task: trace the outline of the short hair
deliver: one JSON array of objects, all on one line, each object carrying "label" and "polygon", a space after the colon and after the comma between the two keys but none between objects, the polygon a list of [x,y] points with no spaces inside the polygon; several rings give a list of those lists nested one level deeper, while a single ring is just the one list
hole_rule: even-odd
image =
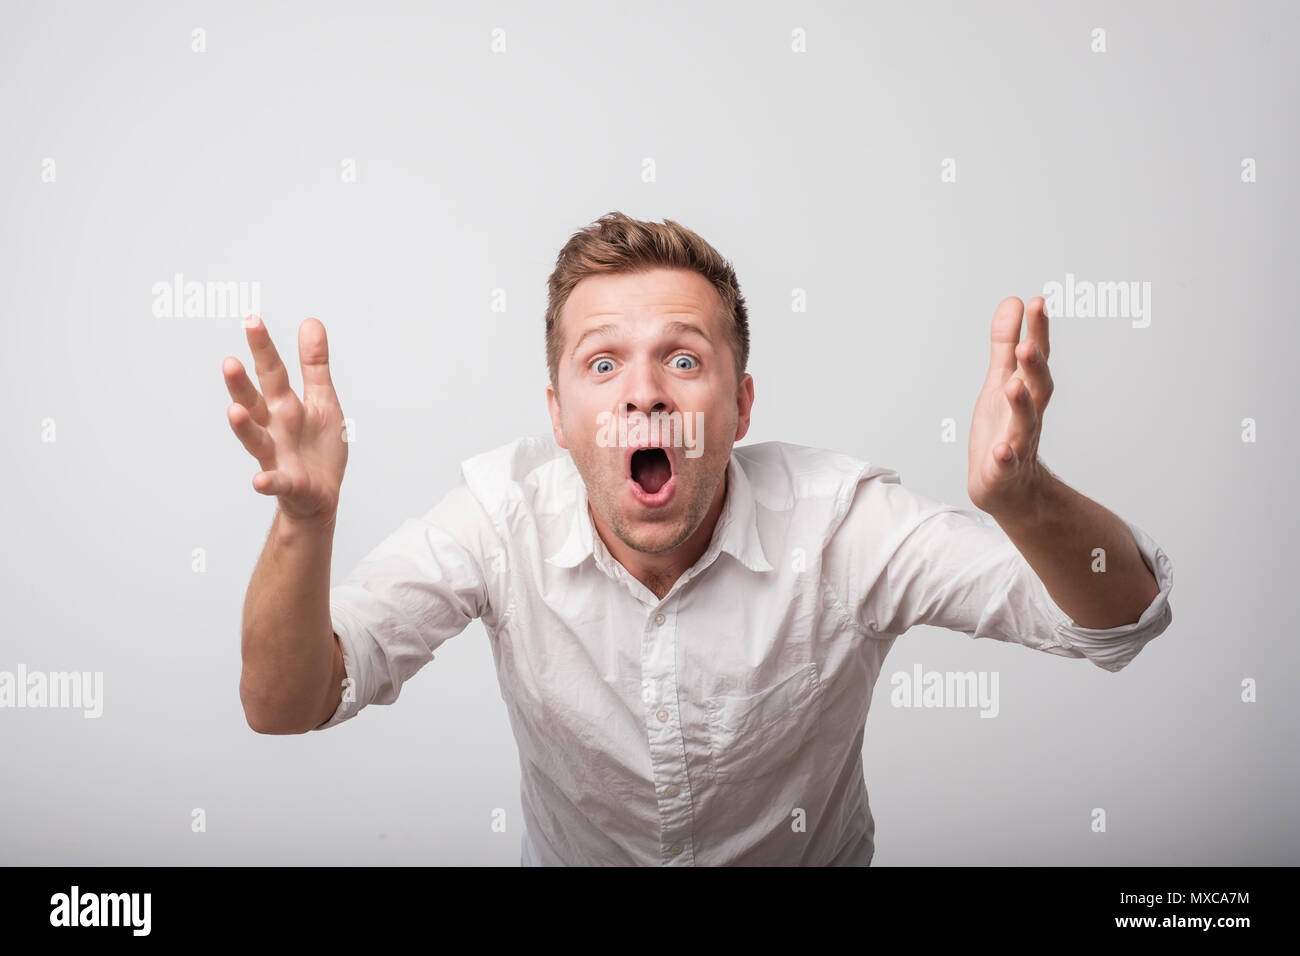
[{"label": "short hair", "polygon": [[597,275],[634,273],[659,268],[679,268],[697,272],[710,282],[721,298],[723,319],[733,355],[737,384],[743,378],[749,357],[749,334],[747,309],[732,264],[696,233],[669,219],[659,223],[634,219],[614,210],[573,234],[560,251],[548,282],[548,304],[545,317],[546,358],[551,385],[558,390],[558,369],[564,342],[560,315],[572,291],[582,279]]}]

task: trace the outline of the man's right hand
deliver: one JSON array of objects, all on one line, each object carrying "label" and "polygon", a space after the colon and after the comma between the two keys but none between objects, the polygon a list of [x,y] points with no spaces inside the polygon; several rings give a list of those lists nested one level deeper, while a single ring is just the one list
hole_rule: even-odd
[{"label": "man's right hand", "polygon": [[262,470],[253,477],[253,489],[262,494],[277,496],[282,516],[304,524],[331,524],[337,513],[341,485],[348,454],[342,410],[329,373],[327,340],[324,325],[314,317],[304,320],[299,327],[298,340],[303,386],[302,401],[291,389],[287,371],[260,317],[250,316],[245,320],[247,339],[252,352],[261,393],[254,386],[240,361],[230,355],[223,360],[223,374],[233,401],[226,411],[231,427],[247,451],[257,460]]}]

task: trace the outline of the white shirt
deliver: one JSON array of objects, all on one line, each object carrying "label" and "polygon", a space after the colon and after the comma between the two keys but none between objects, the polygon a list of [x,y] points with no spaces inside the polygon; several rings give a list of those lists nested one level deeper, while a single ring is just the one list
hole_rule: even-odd
[{"label": "white shirt", "polygon": [[864,727],[877,677],[894,639],[915,624],[937,625],[1119,670],[1171,623],[1172,562],[1140,528],[1129,525],[1160,592],[1134,624],[1103,630],[1077,627],[1054,603],[1028,564],[989,515],[935,502],[902,486],[897,472],[834,452],[775,442],[733,448],[723,509],[708,549],[661,600],[614,560],[593,528],[584,484],[569,454],[548,437],[522,439],[463,462],[461,483],[420,519],[407,519],[330,592],[331,617],[352,688],[322,730],[349,719],[368,704],[389,704],[442,643],[482,618],[520,754],[524,865],[868,865],[875,832],[862,769]]}]

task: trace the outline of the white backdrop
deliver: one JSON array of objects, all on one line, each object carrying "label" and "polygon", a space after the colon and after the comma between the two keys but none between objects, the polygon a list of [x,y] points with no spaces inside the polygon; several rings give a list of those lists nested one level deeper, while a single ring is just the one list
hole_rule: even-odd
[{"label": "white backdrop", "polygon": [[[866,777],[877,828],[875,864],[1298,864],[1294,591],[1297,315],[1286,286],[1297,262],[1297,8],[1294,4],[786,3],[385,3],[6,4],[1,19],[0,245],[5,460],[0,510],[7,550],[0,669],[102,674],[101,716],[70,708],[0,708],[0,864],[518,864],[519,764],[481,624],[448,643],[398,700],[321,734],[259,737],[246,726],[238,697],[240,606],[275,505],[250,487],[257,467],[228,428],[222,358],[249,360],[238,308],[165,302],[175,277],[252,294],[299,387],[295,329],[310,314],[326,323],[342,407],[356,423],[333,556],[336,581],[405,517],[422,514],[453,484],[460,460],[524,433],[547,433],[542,315],[554,255],[572,232],[611,209],[693,227],[734,262],[751,312],[756,403],[749,443],[774,439],[834,448],[895,469],[917,491],[964,506],[968,417],[987,367],[988,322],[1001,297],[1039,295],[1050,282],[1134,282],[1150,291],[1145,316],[1057,316],[1052,325],[1053,396],[1040,452],[1062,479],[1150,532],[1174,560],[1173,625],[1122,672],[926,627],[901,637],[886,662],[867,727]],[[914,667],[999,672],[1000,714],[889,707],[888,676]],[[1092,831],[1093,808],[1106,809],[1107,832]]]}]

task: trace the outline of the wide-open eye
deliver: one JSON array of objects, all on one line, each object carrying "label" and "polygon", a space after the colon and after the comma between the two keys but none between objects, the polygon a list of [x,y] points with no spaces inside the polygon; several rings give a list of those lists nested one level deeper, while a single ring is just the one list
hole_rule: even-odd
[{"label": "wide-open eye", "polygon": [[[675,368],[679,370],[691,370],[696,367],[697,363],[693,356],[682,354],[673,358],[672,362]],[[688,364],[684,365],[680,364],[684,359]]]},{"label": "wide-open eye", "polygon": [[608,358],[599,358],[591,364],[592,370],[599,374],[605,374],[613,369],[614,364],[612,360]]}]

